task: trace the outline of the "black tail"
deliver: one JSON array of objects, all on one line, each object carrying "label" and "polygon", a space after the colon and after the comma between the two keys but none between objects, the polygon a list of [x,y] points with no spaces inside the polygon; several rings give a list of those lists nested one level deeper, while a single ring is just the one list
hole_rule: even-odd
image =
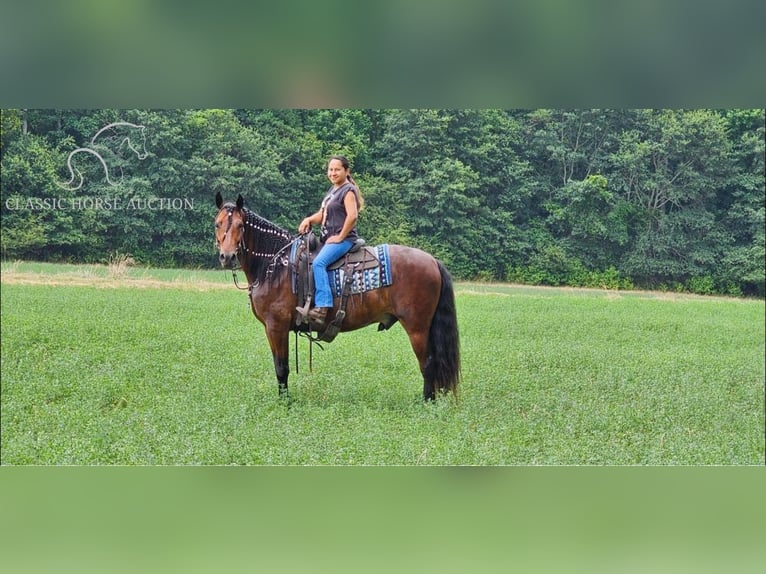
[{"label": "black tail", "polygon": [[454,293],[451,276],[442,263],[438,262],[442,282],[440,296],[430,329],[428,344],[428,360],[426,378],[426,382],[432,382],[434,390],[438,392],[452,391],[457,397],[457,387],[461,377],[460,345]]}]

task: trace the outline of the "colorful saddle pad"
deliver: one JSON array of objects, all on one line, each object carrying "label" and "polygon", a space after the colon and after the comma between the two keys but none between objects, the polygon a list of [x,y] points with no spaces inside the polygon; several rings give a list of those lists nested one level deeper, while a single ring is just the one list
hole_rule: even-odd
[{"label": "colorful saddle pad", "polygon": [[[391,265],[388,246],[387,243],[374,247],[379,265],[376,267],[353,271],[351,276],[350,291],[351,294],[357,294],[387,286],[392,284]],[[336,269],[329,270],[328,273],[331,289],[334,297],[340,297],[342,292],[342,288],[346,278],[346,266],[342,266]]]}]

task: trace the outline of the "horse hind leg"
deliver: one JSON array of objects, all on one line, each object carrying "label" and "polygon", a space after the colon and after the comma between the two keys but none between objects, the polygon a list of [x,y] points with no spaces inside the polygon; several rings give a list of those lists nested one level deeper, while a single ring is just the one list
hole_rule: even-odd
[{"label": "horse hind leg", "polygon": [[436,395],[451,391],[456,395],[456,389],[460,376],[460,363],[459,342],[456,323],[441,320],[422,331],[408,331],[412,347],[418,359],[421,373],[423,377],[423,398],[426,402],[436,400]]},{"label": "horse hind leg", "polygon": [[436,390],[433,372],[433,362],[428,353],[428,330],[422,331],[414,331],[409,329],[403,324],[408,334],[412,348],[417,358],[423,380],[423,401],[433,401],[436,397]]},{"label": "horse hind leg", "polygon": [[432,371],[433,371],[432,366],[433,362],[431,357],[427,357],[424,366],[421,370],[424,382],[423,387],[423,400],[427,402],[434,401],[436,397],[435,383]]}]

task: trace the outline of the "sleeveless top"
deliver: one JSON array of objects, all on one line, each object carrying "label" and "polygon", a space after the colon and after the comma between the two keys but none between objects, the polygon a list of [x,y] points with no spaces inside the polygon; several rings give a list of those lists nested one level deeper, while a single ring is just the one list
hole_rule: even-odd
[{"label": "sleeveless top", "polygon": [[[347,217],[347,212],[344,203],[346,195],[352,191],[356,197],[357,189],[349,182],[347,182],[333,192],[332,186],[328,191],[322,203],[324,210],[324,220],[322,224],[322,240],[324,241],[329,237],[340,233]],[[345,238],[347,239],[354,240],[358,238],[357,226],[355,225]]]}]

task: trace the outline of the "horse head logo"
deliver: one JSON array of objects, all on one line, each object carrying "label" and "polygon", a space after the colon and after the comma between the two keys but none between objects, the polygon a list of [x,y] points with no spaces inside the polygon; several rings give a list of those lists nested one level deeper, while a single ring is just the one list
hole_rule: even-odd
[{"label": "horse head logo", "polygon": [[[58,184],[62,188],[72,191],[80,189],[84,182],[84,177],[81,171],[73,165],[73,158],[79,154],[89,154],[95,156],[103,168],[106,181],[110,186],[118,186],[110,178],[109,168],[102,154],[102,150],[107,150],[115,154],[120,154],[125,145],[141,160],[145,159],[148,155],[146,148],[145,126],[126,122],[114,122],[103,127],[91,138],[89,147],[81,147],[72,151],[67,158],[67,164],[70,174],[70,180],[64,184]],[[120,166],[121,178],[122,180],[122,170]],[[78,178],[78,184],[74,184]]]}]

